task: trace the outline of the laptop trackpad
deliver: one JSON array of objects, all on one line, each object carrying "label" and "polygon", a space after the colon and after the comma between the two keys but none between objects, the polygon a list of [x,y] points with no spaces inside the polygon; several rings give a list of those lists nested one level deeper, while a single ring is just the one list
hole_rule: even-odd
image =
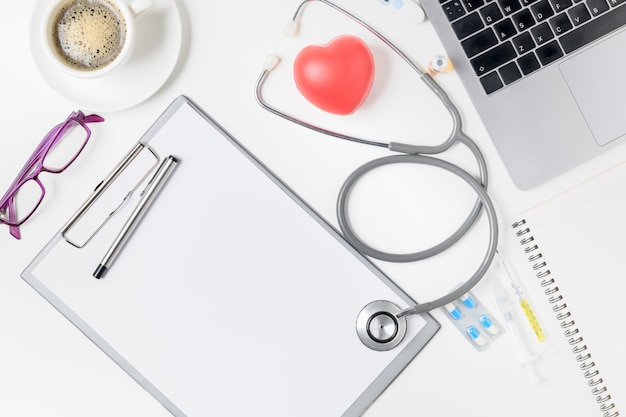
[{"label": "laptop trackpad", "polygon": [[624,114],[623,102],[626,95],[626,30],[603,41],[589,49],[560,64],[560,69],[598,144],[602,146],[626,134],[626,118]]}]

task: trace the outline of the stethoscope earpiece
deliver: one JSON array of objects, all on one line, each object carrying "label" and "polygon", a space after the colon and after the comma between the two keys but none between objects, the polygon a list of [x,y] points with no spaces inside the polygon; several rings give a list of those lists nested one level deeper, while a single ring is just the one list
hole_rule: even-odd
[{"label": "stethoscope earpiece", "polygon": [[280,62],[280,58],[276,55],[268,55],[265,60],[263,66],[264,70],[268,71],[268,72],[273,70]]},{"label": "stethoscope earpiece", "polygon": [[298,35],[299,31],[299,24],[296,20],[291,20],[291,21],[287,23],[283,29],[283,34],[288,37],[295,37]]}]

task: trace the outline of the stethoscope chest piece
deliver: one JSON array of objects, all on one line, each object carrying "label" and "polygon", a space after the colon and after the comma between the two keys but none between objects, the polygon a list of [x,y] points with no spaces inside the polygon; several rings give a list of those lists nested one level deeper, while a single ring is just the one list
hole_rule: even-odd
[{"label": "stethoscope chest piece", "polygon": [[378,300],[367,305],[362,309],[357,318],[356,327],[358,336],[364,345],[371,349],[379,351],[384,351],[389,350],[397,346],[403,339],[406,333],[406,317],[396,317],[401,310],[397,305],[388,301]]}]

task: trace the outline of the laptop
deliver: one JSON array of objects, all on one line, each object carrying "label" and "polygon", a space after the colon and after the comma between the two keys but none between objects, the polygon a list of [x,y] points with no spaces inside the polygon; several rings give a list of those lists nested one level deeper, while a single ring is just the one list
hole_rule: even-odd
[{"label": "laptop", "polygon": [[622,116],[623,101],[626,96],[626,31],[626,0],[421,0],[422,5],[444,46],[479,114],[515,185],[522,190],[531,189],[599,154],[618,145],[626,132],[626,117]]}]

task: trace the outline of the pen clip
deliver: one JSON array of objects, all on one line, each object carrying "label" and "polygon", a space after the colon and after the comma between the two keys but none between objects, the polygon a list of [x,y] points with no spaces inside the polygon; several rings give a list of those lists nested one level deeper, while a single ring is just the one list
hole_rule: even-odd
[{"label": "pen clip", "polygon": [[[93,192],[83,204],[72,216],[61,230],[61,235],[64,240],[71,245],[79,249],[84,247],[108,222],[129,199],[137,190],[159,163],[160,159],[155,150],[147,144],[138,142],[113,169],[95,188]],[[69,237],[70,232],[89,211],[94,205],[126,170],[138,157],[145,150],[149,151],[149,157],[154,158],[154,162],[150,163],[149,169],[142,175],[139,180],[123,197],[119,203],[109,210],[104,220],[97,226],[93,232],[79,242]]]},{"label": "pen clip", "polygon": [[[146,185],[146,186],[141,192],[139,197],[143,197],[147,191],[148,190],[149,190],[154,181],[159,177],[161,169],[167,160],[173,158],[170,156],[163,161],[159,167],[152,176]],[[157,156],[157,162],[156,166],[160,161]],[[143,182],[143,181],[148,174],[146,174],[146,175],[142,180],[140,183]],[[128,195],[132,194],[132,190]],[[138,183],[136,187],[140,186],[139,185]]]}]

